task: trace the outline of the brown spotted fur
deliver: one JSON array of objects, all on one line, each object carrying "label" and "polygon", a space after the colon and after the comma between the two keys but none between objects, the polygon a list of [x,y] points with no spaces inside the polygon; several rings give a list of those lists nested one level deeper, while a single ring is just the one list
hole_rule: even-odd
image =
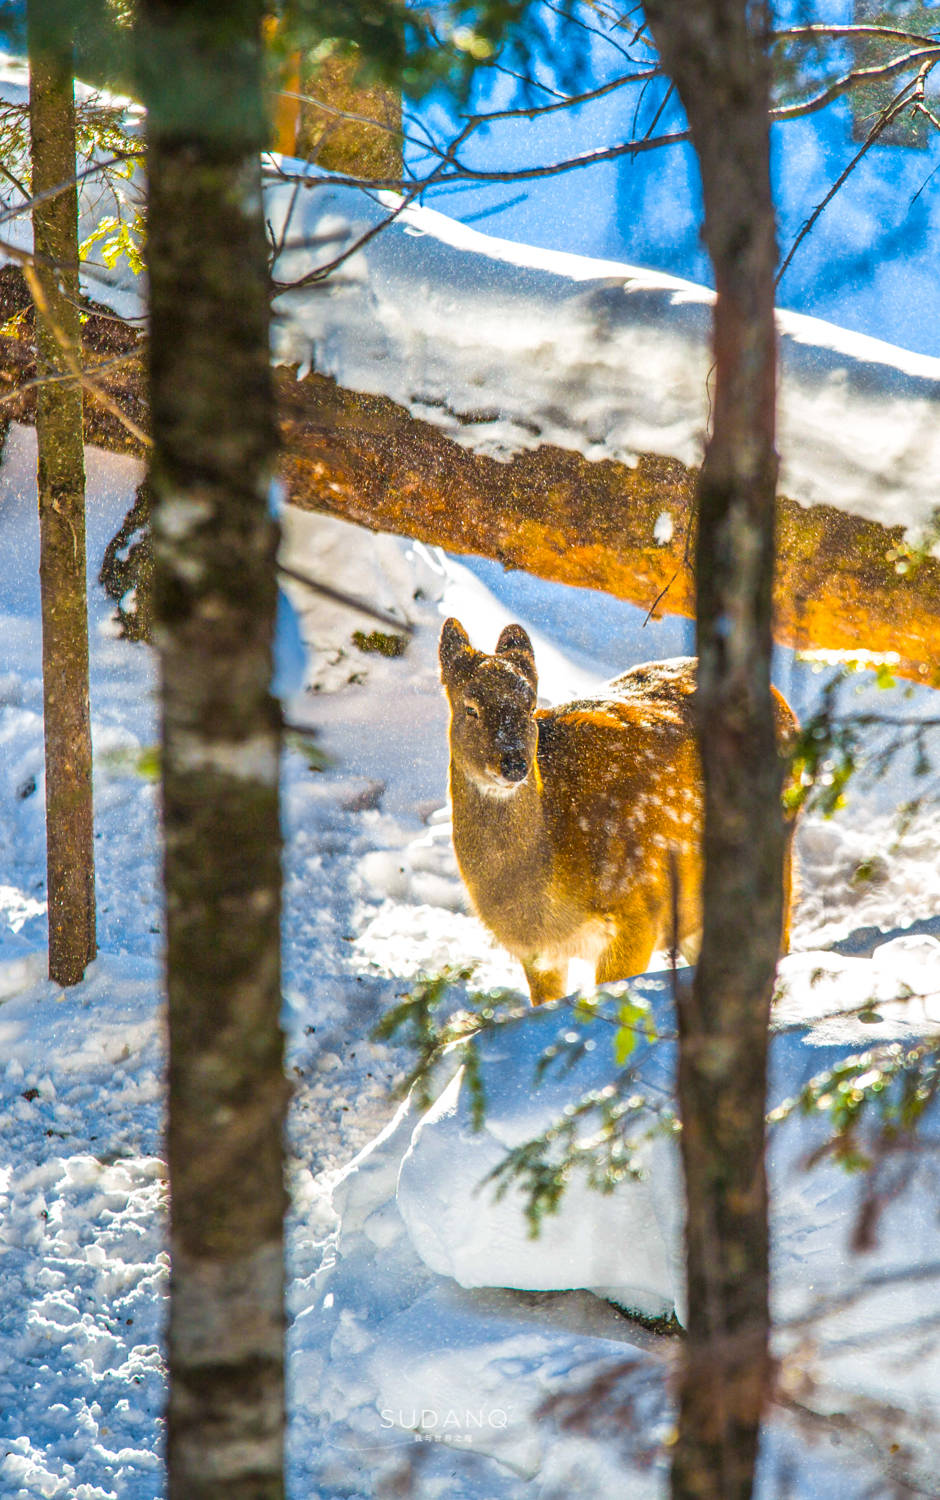
[{"label": "brown spotted fur", "polygon": [[[456,858],[476,911],[501,944],[523,963],[534,1004],[565,995],[569,959],[588,959],[600,984],[644,972],[655,949],[671,946],[675,889],[678,946],[686,957],[696,956],[701,924],[701,777],[692,721],[696,660],[684,657],[635,667],[599,689],[594,697],[546,709],[536,709],[537,679],[532,645],[521,625],[506,626],[492,656],[474,649],[458,621],[447,620],[439,642],[442,677],[450,705],[450,785]],[[797,724],[785,701],[776,694],[778,733],[784,739]],[[784,948],[789,918],[791,856],[787,855]]]}]

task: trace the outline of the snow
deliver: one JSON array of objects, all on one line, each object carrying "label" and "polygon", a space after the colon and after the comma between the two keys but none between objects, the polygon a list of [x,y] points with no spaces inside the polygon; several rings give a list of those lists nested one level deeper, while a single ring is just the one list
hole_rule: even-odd
[{"label": "snow", "polygon": [[[527,1055],[534,1041],[541,1050],[554,1043],[570,1024],[564,1013],[555,1028],[529,1024],[500,1049],[483,1130],[474,1129],[460,1071],[415,1127],[399,1171],[396,1202],[411,1241],[426,1266],[466,1287],[490,1286],[540,1290],[582,1288],[653,1319],[684,1312],[678,1160],[668,1141],[658,1134],[642,1142],[643,1132],[657,1126],[655,1114],[637,1121],[639,1180],[626,1180],[613,1195],[603,1197],[579,1179],[567,1189],[559,1212],[546,1220],[536,1240],[530,1236],[521,1192],[496,1200],[487,1176],[503,1161],[506,1151],[533,1138],[559,1119],[569,1101],[611,1081],[611,1048],[589,1054],[594,1069],[574,1069],[552,1087],[531,1088],[536,1058]],[[668,1097],[669,1083],[659,1073],[659,1059],[649,1059],[652,1085]],[[647,1074],[637,1070],[637,1089],[651,1086]]]},{"label": "snow", "polygon": [[[653,1313],[682,1303],[675,1143],[657,1135],[642,1147],[646,1174],[607,1199],[577,1185],[534,1242],[511,1195],[498,1204],[472,1187],[501,1151],[612,1069],[602,1033],[579,1071],[531,1086],[531,1068],[544,1043],[572,1018],[559,1010],[488,1042],[491,1110],[481,1135],[472,1134],[456,1074],[427,1117],[408,1101],[396,1112],[387,1091],[407,1059],[370,1039],[374,1024],[417,975],[471,962],[476,986],[522,988],[522,973],[467,910],[452,854],[446,806],[446,718],[435,658],[441,618],[454,612],[483,647],[514,617],[534,635],[543,694],[564,699],[633,661],[682,651],[684,624],[651,622],[619,602],[542,583],[285,508],[284,562],[389,610],[413,629],[405,656],[390,659],[360,650],[351,637],[363,620],[286,579],[306,649],[306,685],[285,700],[289,723],[314,726],[330,764],[314,772],[296,739],[281,766],[285,833],[284,1016],[294,1094],[289,1132],[290,1494],[376,1495],[414,1468],[420,1493],[484,1500],[569,1496],[598,1485],[615,1497],[664,1494],[674,1343],[648,1332],[606,1298]],[[9,564],[0,593],[0,1047],[1,1187],[0,1491],[14,1499],[154,1500],[162,1494],[163,1325],[167,1279],[162,1133],[163,1048],[155,788],[142,769],[156,737],[150,651],[116,638],[110,604],[95,581],[104,547],[131,503],[140,472],[134,461],[89,451],[89,562],[100,955],[83,983],[64,994],[45,979],[42,741],[33,432],[11,428],[0,472],[0,543]],[[861,784],[835,821],[807,818],[801,831],[802,897],[778,1005],[783,1053],[775,1098],[844,1051],[937,1028],[939,821],[929,810],[898,843],[892,807],[911,792],[909,768],[892,783]],[[927,1157],[884,1219],[876,1251],[859,1258],[846,1250],[860,1185],[830,1166],[802,1172],[803,1135],[777,1165],[779,1242],[804,1273],[778,1283],[779,1348],[790,1389],[823,1414],[889,1409],[908,1473],[937,1468],[932,1260],[935,1200]],[[882,1449],[836,1424],[831,1429],[788,1412],[768,1427],[761,1495],[772,1500],[796,1472],[801,1494],[861,1493],[884,1472]],[[633,1415],[612,1429],[600,1413],[567,1419],[577,1391],[616,1371],[616,1391]],[[806,713],[825,677],[781,653],[780,682]],[[668,1047],[636,1054],[668,1087]],[[934,696],[918,688],[900,704],[904,714],[931,712]],[[881,1021],[832,1017],[871,1001]],[[878,879],[849,878],[876,851]],[[902,1279],[857,1291],[874,1270]]]},{"label": "snow", "polygon": [[[271,175],[265,207],[277,243],[286,243],[276,266],[284,283],[347,254],[329,285],[281,295],[275,332],[276,357],[303,373],[313,365],[349,389],[389,396],[463,445],[502,460],[545,443],[630,465],[647,452],[698,465],[702,457],[709,411],[711,291],[695,283],[628,264],[526,246],[491,236],[396,196],[310,180],[301,164],[282,161],[290,180]],[[940,476],[940,361],[800,314],[780,311],[778,315],[781,379],[779,434],[781,492],[806,505],[825,504],[923,536],[931,528]],[[387,219],[388,225],[361,245],[357,241]]]}]

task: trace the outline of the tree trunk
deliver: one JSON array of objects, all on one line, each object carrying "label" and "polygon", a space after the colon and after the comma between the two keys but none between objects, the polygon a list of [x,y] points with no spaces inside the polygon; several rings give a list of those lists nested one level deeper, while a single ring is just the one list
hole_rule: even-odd
[{"label": "tree trunk", "polygon": [[77,984],[96,952],[95,892],[86,571],[82,389],[78,380],[67,378],[80,355],[79,293],[74,97],[70,46],[54,24],[43,18],[43,0],[29,0],[28,13],[32,187],[37,196],[66,183],[61,192],[32,208],[36,262],[30,273],[36,316],[36,373],[45,380],[36,395],[45,758],[49,975],[59,985]]},{"label": "tree trunk", "polygon": [[283,1495],[283,1129],[287,1097],[280,1026],[280,837],[278,795],[280,716],[271,694],[276,532],[266,506],[276,446],[268,351],[268,286],[259,161],[268,133],[262,105],[261,0],[143,0],[138,17],[138,68],[147,117],[151,323],[150,359],[156,640],[161,662],[162,760],[170,1049],[168,1142],[172,1267],[169,1354],[168,1460],[170,1500],[272,1500]]},{"label": "tree trunk", "polygon": [[767,10],[746,0],[649,0],[646,10],[660,54],[686,110],[702,176],[707,244],[716,278],[714,426],[699,480],[696,564],[698,673],[697,718],[705,787],[704,934],[691,1000],[680,1008],[679,1089],[686,1195],[689,1322],[680,1394],[679,1434],[672,1467],[672,1493],[676,1500],[745,1500],[752,1492],[761,1418],[769,1385],[769,1243],[764,1131],[768,1021],[782,922],[783,832],[780,765],[775,749],[770,674],[776,478],[774,280],[776,250],[769,166],[769,70],[764,44]]}]

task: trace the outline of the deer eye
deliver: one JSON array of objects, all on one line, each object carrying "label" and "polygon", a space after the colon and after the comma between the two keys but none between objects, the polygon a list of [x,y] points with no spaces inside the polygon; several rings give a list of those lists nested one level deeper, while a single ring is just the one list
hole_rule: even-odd
[{"label": "deer eye", "polygon": [[479,709],[476,705],[469,701],[465,703],[465,712],[467,717],[477,719],[480,717]]}]

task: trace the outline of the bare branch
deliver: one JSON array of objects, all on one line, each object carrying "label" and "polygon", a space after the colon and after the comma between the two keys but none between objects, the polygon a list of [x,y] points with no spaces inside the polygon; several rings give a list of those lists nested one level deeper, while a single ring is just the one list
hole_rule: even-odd
[{"label": "bare branch", "polygon": [[585,91],[577,95],[567,95],[549,104],[519,107],[479,113],[466,117],[478,123],[491,123],[498,120],[518,118],[534,119],[541,116],[582,105],[607,96],[631,84],[646,83],[654,79],[663,77],[663,71],[659,66],[646,69],[638,73],[621,75],[594,89]]},{"label": "bare branch", "polygon": [[151,438],[89,374],[82,370],[63,331],[52,316],[39,279],[36,273],[34,261],[23,261],[23,271],[38,313],[44,320],[55,338],[71,376],[93,395],[141,446],[148,450],[152,445]]},{"label": "bare branch", "polygon": [[397,632],[409,635],[413,634],[414,628],[410,622],[401,620],[387,612],[355,596],[351,595],[307,574],[282,564],[278,564],[278,572],[284,577],[327,599],[364,615],[392,628]]},{"label": "bare branch", "polygon": [[934,44],[925,46],[884,63],[852,70],[845,74],[814,96],[797,104],[774,107],[770,112],[772,121],[783,121],[798,118],[825,108],[830,103],[856,86],[887,79],[897,73],[919,66],[936,63],[940,58],[940,45]]},{"label": "bare branch", "polygon": [[862,158],[876,141],[883,131],[900,112],[922,96],[925,79],[932,64],[923,67],[916,80],[909,81],[891,103],[884,109],[861,147],[804,224],[795,239],[776,276],[775,285],[779,286],[781,280],[801,244],[806,238],[825,209],[844,184]]},{"label": "bare branch", "polygon": [[[0,407],[17,400],[28,391],[44,386],[72,381],[76,378],[72,372],[45,375],[16,385],[14,389],[0,397]],[[128,363],[141,360],[143,356],[143,345],[135,349],[102,361],[82,371],[84,380],[93,380],[101,373]]]},{"label": "bare branch", "polygon": [[802,36],[814,36],[828,40],[847,39],[868,36],[914,43],[920,46],[929,45],[936,41],[937,37],[873,24],[829,25],[813,23],[782,28],[771,33],[770,45]]},{"label": "bare branch", "polygon": [[106,171],[122,161],[142,158],[143,152],[127,151],[115,155],[100,162],[94,162],[80,172],[39,194],[31,195],[23,203],[8,209],[0,215],[0,226],[20,216],[27,211],[31,211],[35,206],[51,200],[91,177]]}]

